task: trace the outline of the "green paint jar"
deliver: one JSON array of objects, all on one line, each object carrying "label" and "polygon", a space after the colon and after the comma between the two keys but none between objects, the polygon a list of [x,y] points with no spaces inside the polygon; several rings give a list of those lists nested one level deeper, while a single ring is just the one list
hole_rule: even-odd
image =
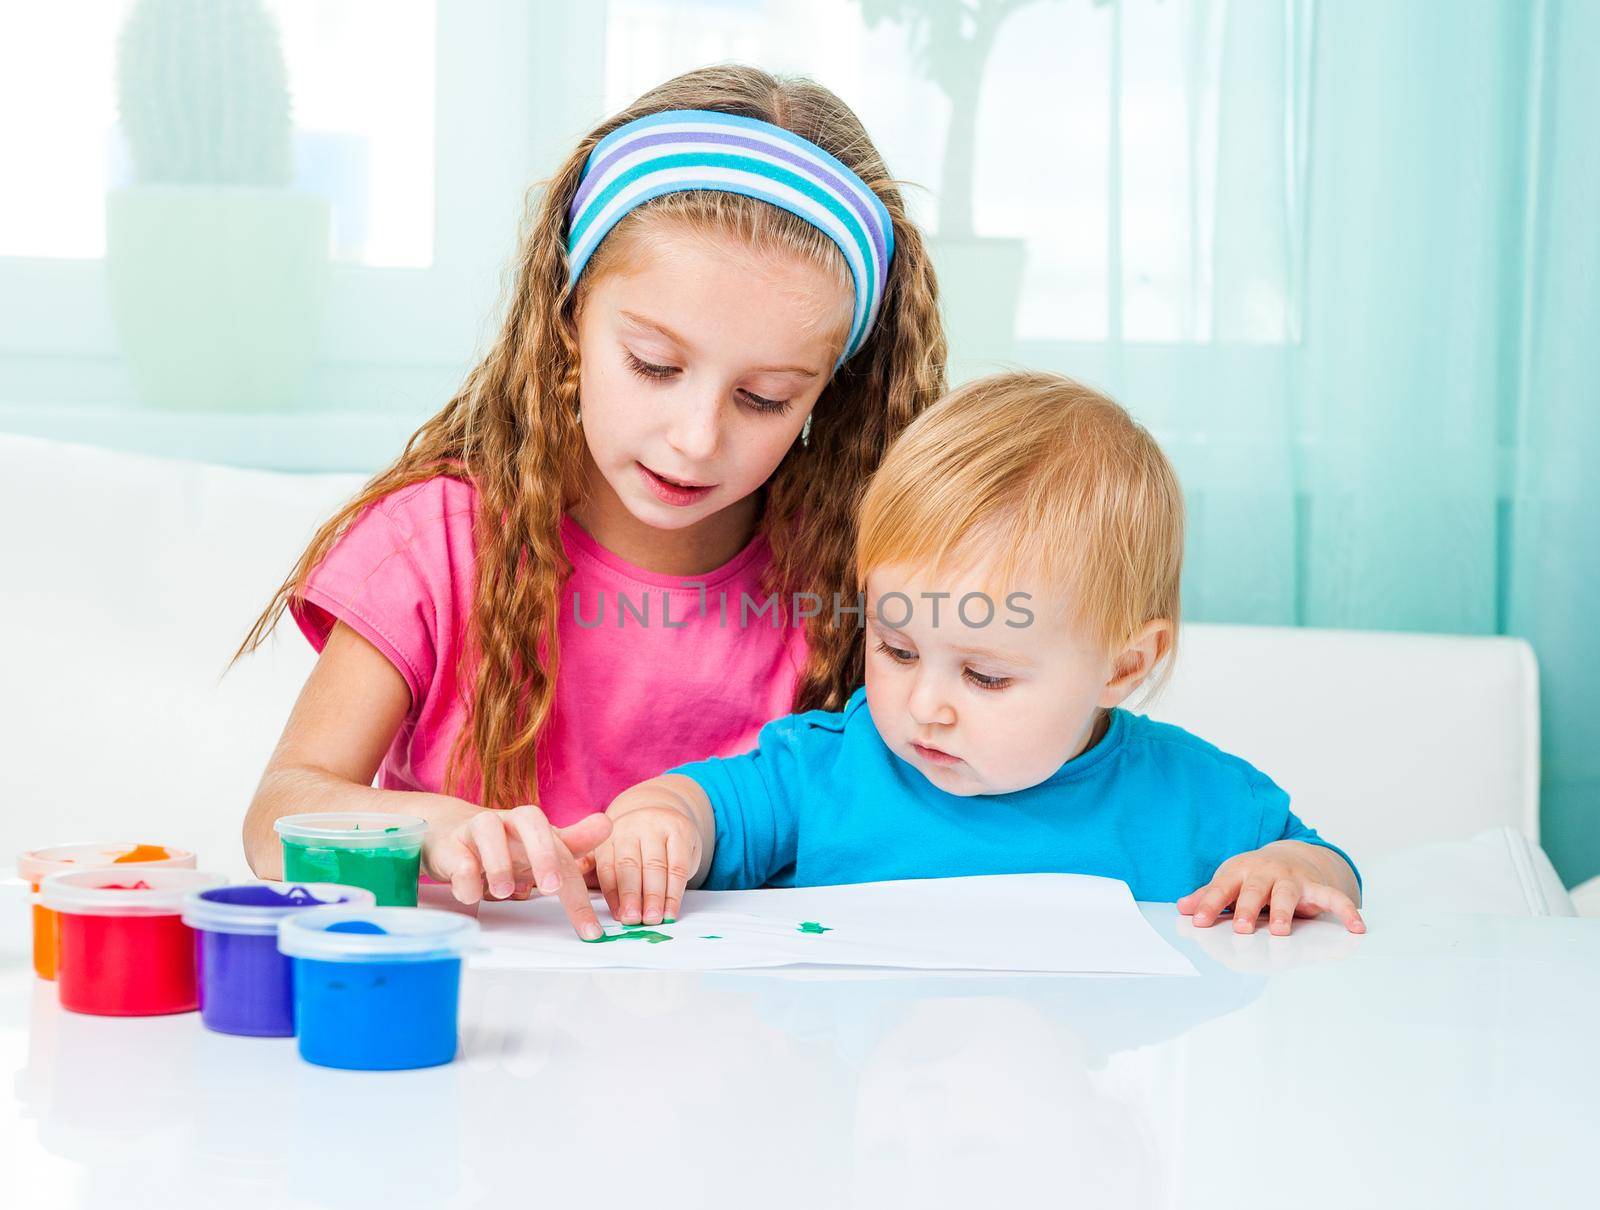
[{"label": "green paint jar", "polygon": [[428,824],[419,818],[377,811],[292,815],[278,819],[274,826],[282,844],[285,882],[319,882],[361,887],[373,892],[377,906],[417,906],[421,850]]}]

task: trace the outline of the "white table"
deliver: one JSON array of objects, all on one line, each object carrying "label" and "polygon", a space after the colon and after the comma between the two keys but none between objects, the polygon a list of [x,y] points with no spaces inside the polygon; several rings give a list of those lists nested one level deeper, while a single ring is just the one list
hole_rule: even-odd
[{"label": "white table", "polygon": [[905,976],[808,971],[701,975],[469,972],[463,993],[463,1056],[447,1067],[404,1073],[341,1073],[301,1063],[290,1040],[239,1039],[206,1032],[196,1016],[106,1020],[66,1013],[28,968],[19,913],[0,926],[0,1204],[22,1208],[442,1207],[592,1205],[1228,1207],[1595,1206],[1600,1181],[1600,920],[1495,917],[1369,918],[1370,933],[1355,939],[1331,921],[1301,922],[1290,939],[1195,930],[1168,906],[1146,905],[1148,918],[1196,961],[1201,979]]}]

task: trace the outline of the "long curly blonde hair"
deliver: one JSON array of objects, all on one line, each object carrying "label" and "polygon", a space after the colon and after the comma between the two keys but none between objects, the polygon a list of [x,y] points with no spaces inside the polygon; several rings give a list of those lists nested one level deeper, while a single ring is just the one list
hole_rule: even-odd
[{"label": "long curly blonde hair", "polygon": [[[881,199],[893,221],[895,251],[878,320],[865,346],[837,371],[815,405],[809,442],[794,444],[768,482],[760,524],[773,553],[764,588],[788,602],[796,592],[854,600],[855,512],[868,481],[893,439],[944,388],[946,352],[933,269],[921,234],[907,219],[900,191],[855,114],[833,93],[812,81],[730,64],[688,72],[662,84],[587,134],[552,178],[531,195],[503,323],[488,352],[446,406],[419,428],[396,459],[321,527],[235,653],[234,662],[263,643],[314,570],[364,508],[400,489],[442,474],[470,481],[478,490],[476,592],[460,660],[473,685],[467,724],[456,738],[446,772],[444,792],[454,793],[496,808],[539,802],[535,762],[539,737],[551,711],[559,665],[558,618],[570,565],[559,536],[563,515],[581,498],[585,444],[578,418],[579,366],[576,319],[587,289],[614,267],[630,226],[659,221],[685,222],[825,264],[848,285],[842,257],[829,239],[805,221],[763,202],[724,193],[672,193],[636,209],[607,237],[575,290],[568,290],[567,212],[591,149],[613,129],[645,115],[671,109],[717,110],[767,121],[812,141],[849,166]],[[826,609],[806,622],[809,657],[796,685],[793,709],[838,709],[864,678],[860,629],[834,624]]]}]

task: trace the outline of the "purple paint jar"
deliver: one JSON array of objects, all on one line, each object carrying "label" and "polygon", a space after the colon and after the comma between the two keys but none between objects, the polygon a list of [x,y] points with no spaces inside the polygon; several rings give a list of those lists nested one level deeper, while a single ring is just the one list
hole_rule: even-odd
[{"label": "purple paint jar", "polygon": [[287,884],[254,881],[192,893],[184,898],[182,922],[195,931],[200,1013],[204,1026],[218,1032],[246,1036],[285,1037],[295,1035],[291,962],[277,950],[278,921],[300,910],[328,905],[373,906],[375,896],[364,888],[324,883]]}]

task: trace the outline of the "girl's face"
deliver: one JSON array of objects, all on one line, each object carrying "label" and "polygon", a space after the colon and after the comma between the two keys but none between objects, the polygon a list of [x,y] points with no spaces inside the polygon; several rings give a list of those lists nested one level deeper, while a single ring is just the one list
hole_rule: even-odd
[{"label": "girl's face", "polygon": [[606,273],[590,287],[578,314],[581,416],[590,459],[590,492],[613,493],[631,518],[655,530],[685,530],[747,500],[772,474],[798,435],[830,376],[845,339],[851,296],[832,272],[796,257],[759,256],[734,239],[667,227],[638,240],[624,267]]}]

